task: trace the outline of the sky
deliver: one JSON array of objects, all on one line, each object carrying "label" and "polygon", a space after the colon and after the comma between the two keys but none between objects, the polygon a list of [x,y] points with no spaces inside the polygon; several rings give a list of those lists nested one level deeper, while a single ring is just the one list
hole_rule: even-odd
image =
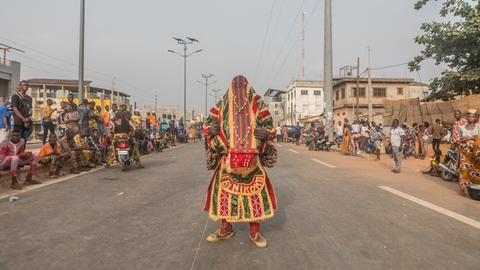
[{"label": "sky", "polygon": [[[158,105],[183,105],[183,58],[167,51],[174,50],[181,52],[182,48],[171,37],[194,37],[200,41],[188,47],[190,53],[202,48],[202,53],[195,54],[187,59],[187,109],[203,113],[205,104],[205,86],[197,82],[203,73],[216,74],[210,81],[217,81],[209,88],[226,90],[232,78],[239,74],[245,75],[258,93],[263,93],[269,88],[286,89],[288,83],[301,77],[301,12],[305,11],[305,79],[321,80],[323,76],[323,40],[324,0],[174,0],[86,0],[85,53],[85,79],[93,81],[96,86],[110,88],[115,76],[117,90],[129,93],[138,105],[154,104],[154,96],[158,96]],[[372,68],[407,63],[423,49],[414,43],[414,38],[421,33],[420,27],[421,23],[438,19],[439,3],[432,3],[419,11],[413,10],[415,0],[333,0],[333,47],[334,77],[339,76],[339,67],[356,64],[356,59],[360,56],[361,70],[365,69],[370,61]],[[12,52],[7,57],[22,62],[22,79],[41,78],[78,79],[79,0],[3,0],[0,12],[0,42],[25,50],[25,54]],[[374,71],[373,77],[409,77],[425,83],[441,73],[441,68],[430,62],[425,64],[420,72],[410,73],[406,65]],[[213,105],[213,97],[209,95],[208,106]]]}]

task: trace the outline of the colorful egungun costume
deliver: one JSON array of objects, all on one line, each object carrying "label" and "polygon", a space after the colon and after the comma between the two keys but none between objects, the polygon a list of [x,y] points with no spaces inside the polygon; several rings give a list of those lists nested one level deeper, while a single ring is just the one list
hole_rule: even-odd
[{"label": "colorful egungun costume", "polygon": [[[259,222],[273,217],[277,204],[273,188],[265,171],[265,167],[273,167],[277,157],[277,153],[270,141],[275,138],[275,131],[273,127],[272,118],[265,104],[259,95],[257,95],[244,76],[237,76],[233,80],[228,91],[217,105],[211,109],[205,127],[208,167],[214,171],[208,190],[204,210],[209,212],[210,219],[222,221],[222,226],[213,234],[206,239],[211,242],[215,242],[221,239],[227,239],[233,236],[232,222],[249,222],[252,241],[259,247],[265,247],[267,242],[259,232]],[[260,141],[254,132],[260,129],[265,135]],[[211,134],[211,126],[216,126],[217,134]]]}]

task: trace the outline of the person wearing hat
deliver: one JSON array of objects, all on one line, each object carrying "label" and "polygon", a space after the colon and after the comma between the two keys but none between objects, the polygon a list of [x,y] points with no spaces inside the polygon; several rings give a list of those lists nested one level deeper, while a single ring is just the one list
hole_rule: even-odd
[{"label": "person wearing hat", "polygon": [[466,118],[467,124],[460,127],[460,139],[459,143],[460,151],[460,178],[459,176],[460,193],[465,196],[466,186],[474,184],[480,184],[480,162],[476,154],[480,149],[480,128],[480,124],[476,123],[478,122],[477,110],[473,109],[468,109]]}]

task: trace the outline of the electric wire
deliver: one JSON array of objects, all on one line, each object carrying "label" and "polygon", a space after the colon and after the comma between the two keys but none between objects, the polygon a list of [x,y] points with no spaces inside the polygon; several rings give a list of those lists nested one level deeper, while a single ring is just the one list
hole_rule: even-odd
[{"label": "electric wire", "polygon": [[265,45],[269,30],[273,13],[275,5],[276,0],[272,0],[272,4],[270,10],[269,16],[267,24],[265,31],[263,40],[260,52],[259,59],[258,57],[255,73],[254,79],[255,77],[255,80],[260,66],[263,55]]}]

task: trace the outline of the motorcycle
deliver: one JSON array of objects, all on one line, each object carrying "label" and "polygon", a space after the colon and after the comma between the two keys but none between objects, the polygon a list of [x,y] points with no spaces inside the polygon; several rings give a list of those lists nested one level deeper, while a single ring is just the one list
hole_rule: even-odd
[{"label": "motorcycle", "polygon": [[116,144],[116,149],[118,162],[120,163],[122,170],[123,171],[127,171],[131,164],[133,164],[133,159],[132,150],[130,146],[129,140],[127,135],[126,135],[119,137]]},{"label": "motorcycle", "polygon": [[443,161],[438,164],[438,166],[442,169],[441,174],[441,178],[445,181],[451,182],[453,181],[457,181],[459,177],[458,160],[459,154],[457,149],[450,148],[443,160]]},{"label": "motorcycle", "polygon": [[318,151],[330,151],[331,146],[331,142],[329,141],[328,136],[319,136],[318,133],[317,133],[312,141],[312,142],[310,145],[309,150]]}]

